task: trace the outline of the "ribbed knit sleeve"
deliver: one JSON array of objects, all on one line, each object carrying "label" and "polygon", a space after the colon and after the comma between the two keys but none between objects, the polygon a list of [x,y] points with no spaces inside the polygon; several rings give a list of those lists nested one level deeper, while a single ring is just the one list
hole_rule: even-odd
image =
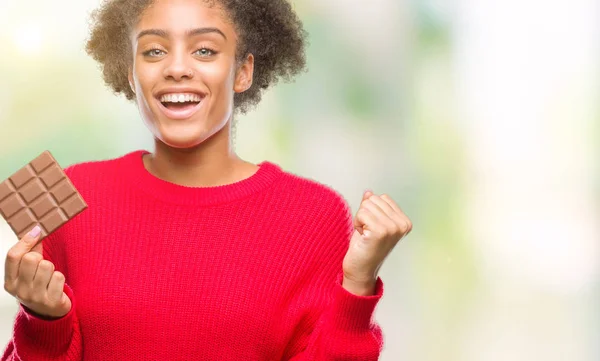
[{"label": "ribbed knit sleeve", "polygon": [[291,349],[293,350],[290,360],[297,361],[359,361],[377,361],[383,347],[383,334],[381,328],[373,319],[374,311],[383,294],[383,282],[378,276],[374,294],[369,296],[354,295],[342,287],[343,274],[342,267],[343,259],[349,247],[349,241],[354,230],[351,211],[346,201],[340,196],[330,208],[327,221],[328,226],[324,229],[320,241],[323,245],[323,258],[317,263],[325,266],[316,272],[319,278],[314,282],[307,294],[314,302],[308,305],[304,299],[298,303],[306,305],[309,315],[305,315],[304,319],[317,319],[313,327],[298,327],[292,339]]},{"label": "ribbed knit sleeve", "polygon": [[[13,335],[2,355],[1,361],[48,361],[53,360],[78,361],[83,359],[82,352],[82,340],[78,320],[75,310],[77,306],[73,291],[69,285],[65,282],[63,290],[71,301],[72,306],[70,311],[60,319],[48,320],[38,316],[20,303],[14,323],[13,330]],[[51,249],[59,233],[55,232],[46,237],[43,241],[43,258],[53,263],[56,269],[64,273],[64,268],[60,261],[62,257],[53,257]],[[66,168],[65,172],[69,175],[71,168]],[[67,281],[69,276],[65,274]]]}]

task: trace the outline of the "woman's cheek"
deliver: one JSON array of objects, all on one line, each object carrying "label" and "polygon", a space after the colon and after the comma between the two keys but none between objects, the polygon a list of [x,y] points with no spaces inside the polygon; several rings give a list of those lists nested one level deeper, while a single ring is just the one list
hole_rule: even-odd
[{"label": "woman's cheek", "polygon": [[150,64],[146,64],[138,67],[137,71],[137,75],[138,81],[143,90],[145,90],[148,88],[153,88],[153,84],[161,81],[160,76],[160,71],[157,67],[148,65]]}]

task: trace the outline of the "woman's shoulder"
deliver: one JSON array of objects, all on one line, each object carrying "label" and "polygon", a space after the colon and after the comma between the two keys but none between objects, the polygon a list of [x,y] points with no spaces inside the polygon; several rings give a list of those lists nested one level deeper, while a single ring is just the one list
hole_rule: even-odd
[{"label": "woman's shoulder", "polygon": [[84,192],[89,189],[96,190],[103,187],[110,187],[121,178],[127,166],[127,162],[131,160],[134,155],[142,151],[134,151],[126,154],[115,157],[109,157],[102,159],[90,160],[72,163],[65,167],[64,171],[71,182],[80,192]]},{"label": "woman's shoulder", "polygon": [[291,215],[294,219],[286,219],[286,226],[293,227],[298,226],[300,230],[310,232],[308,236],[299,241],[311,242],[311,244],[320,244],[324,247],[309,247],[315,252],[321,254],[328,253],[334,247],[341,249],[347,246],[350,235],[353,229],[353,219],[351,207],[346,198],[334,183],[320,178],[296,174],[286,171],[285,181],[281,182],[279,198],[285,198],[285,202],[278,202],[283,209],[281,213]]},{"label": "woman's shoulder", "polygon": [[101,174],[109,174],[118,171],[121,166],[129,159],[133,157],[134,155],[142,152],[141,150],[137,150],[115,157],[109,157],[102,159],[90,160],[72,163],[64,168],[65,173],[71,178],[91,177]]},{"label": "woman's shoulder", "polygon": [[294,195],[294,199],[300,202],[311,204],[315,207],[321,210],[344,215],[350,213],[350,207],[349,203],[341,191],[337,190],[335,185],[329,182],[315,178],[311,176],[297,174],[284,169],[285,179],[283,188],[289,194]]}]

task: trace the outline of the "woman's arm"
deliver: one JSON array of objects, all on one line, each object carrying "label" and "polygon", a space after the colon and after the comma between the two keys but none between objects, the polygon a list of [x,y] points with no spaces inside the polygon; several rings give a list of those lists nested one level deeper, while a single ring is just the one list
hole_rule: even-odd
[{"label": "woman's arm", "polygon": [[342,274],[340,273],[336,280],[332,290],[332,301],[321,315],[313,329],[298,329],[294,337],[296,352],[289,360],[294,361],[332,361],[336,360],[343,361],[378,361],[383,345],[383,336],[381,328],[373,319],[373,313],[376,306],[383,294],[383,281],[378,277],[374,295],[368,296],[361,296],[351,293],[342,287]]},{"label": "woman's arm", "polygon": [[61,360],[78,361],[82,360],[82,342],[78,319],[75,310],[76,305],[72,289],[65,282],[64,291],[71,300],[72,308],[66,315],[58,319],[52,320],[45,319],[33,314],[20,303],[13,327],[13,336],[2,354],[1,361],[38,361]]},{"label": "woman's arm", "polygon": [[344,282],[342,263],[349,247],[351,237],[354,231],[354,226],[350,207],[343,197],[339,196],[329,205],[324,224],[314,241],[319,243],[320,249],[315,256],[314,269],[309,270],[313,276],[305,288],[298,292],[289,309],[294,320],[294,331],[282,359],[296,361],[331,361],[335,360],[346,361],[374,361],[378,359],[383,347],[383,334],[381,328],[373,319],[374,311],[383,294],[383,282],[378,276],[374,288],[369,286],[370,296],[365,288],[350,286]]},{"label": "woman's arm", "polygon": [[[82,338],[76,311],[76,302],[73,291],[66,281],[62,290],[69,298],[71,302],[71,309],[66,315],[57,319],[49,319],[36,314],[19,302],[19,308],[14,323],[12,337],[1,355],[0,361],[20,361],[63,360],[78,361],[82,360]],[[43,258],[53,263],[56,269],[64,273],[67,282],[69,280],[64,263],[64,257],[54,257],[62,251],[52,249],[54,245],[60,244],[59,236],[60,232],[53,232],[42,241]],[[67,167],[65,171],[69,177],[72,167]]]}]

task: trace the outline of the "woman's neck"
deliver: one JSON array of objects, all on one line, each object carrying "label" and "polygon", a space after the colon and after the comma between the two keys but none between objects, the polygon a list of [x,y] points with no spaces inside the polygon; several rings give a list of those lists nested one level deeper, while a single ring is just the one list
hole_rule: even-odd
[{"label": "woman's neck", "polygon": [[190,187],[209,187],[233,183],[249,177],[258,170],[258,166],[240,159],[230,147],[219,147],[209,139],[194,148],[184,149],[173,148],[156,139],[154,152],[143,155],[143,162],[146,169],[156,177],[175,184]]}]

